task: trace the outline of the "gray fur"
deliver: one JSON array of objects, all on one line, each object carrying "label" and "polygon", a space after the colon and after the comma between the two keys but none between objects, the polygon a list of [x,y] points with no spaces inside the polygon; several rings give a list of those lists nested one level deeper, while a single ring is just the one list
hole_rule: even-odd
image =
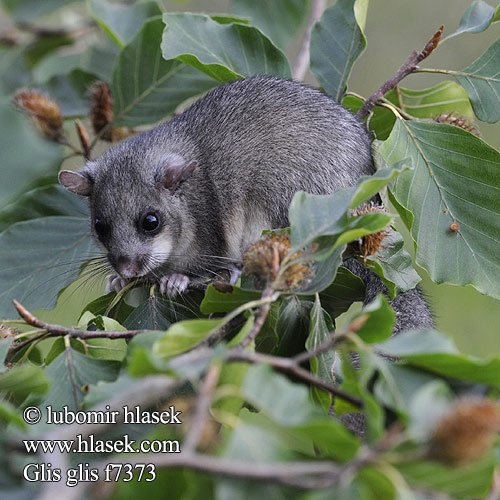
[{"label": "gray fur", "polygon": [[[107,152],[81,172],[91,186],[90,203],[92,221],[97,217],[107,223],[111,231],[100,240],[107,250],[111,263],[119,273],[125,267],[135,276],[173,273],[194,274],[211,266],[202,256],[211,255],[240,259],[247,246],[259,237],[263,229],[288,226],[288,208],[294,193],[300,190],[316,194],[329,194],[342,187],[354,185],[360,176],[375,173],[371,152],[371,137],[364,125],[343,107],[321,92],[295,82],[268,77],[255,77],[221,85],[204,96],[181,114],[149,131],[125,141]],[[427,306],[418,292],[410,292],[392,301],[398,309],[397,329],[427,325],[430,321]],[[194,164],[198,165],[177,189],[166,189],[163,184],[166,170]],[[367,282],[367,300],[385,288],[379,277],[356,262],[350,267]],[[149,210],[157,212],[163,224],[158,235],[145,235],[138,230],[138,219]],[[79,184],[78,189],[86,191],[78,177],[67,181]]]}]

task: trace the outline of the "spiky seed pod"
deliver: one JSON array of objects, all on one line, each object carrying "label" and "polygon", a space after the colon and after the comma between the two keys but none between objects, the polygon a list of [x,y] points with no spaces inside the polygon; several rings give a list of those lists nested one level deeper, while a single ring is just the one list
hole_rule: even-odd
[{"label": "spiky seed pod", "polygon": [[[365,236],[359,240],[359,253],[363,258],[365,265],[368,255],[375,255],[381,248],[385,248],[383,244],[384,239],[390,234],[390,228],[386,228],[381,231]],[[383,207],[372,202],[366,202],[351,212],[351,216],[360,216],[369,213],[384,213],[386,212]]]},{"label": "spiky seed pod", "polygon": [[[109,86],[106,82],[100,81],[96,81],[90,89],[91,101],[90,114],[90,118],[94,132],[98,134],[113,121],[113,101],[111,91]],[[112,141],[112,132],[110,128],[106,129],[101,136],[102,140]]]},{"label": "spiky seed pod", "polygon": [[500,406],[492,400],[484,398],[469,398],[459,399],[453,410],[438,422],[431,439],[429,454],[431,458],[450,464],[462,464],[480,458],[492,445],[497,434],[500,430]]},{"label": "spiky seed pod", "polygon": [[434,122],[435,121],[439,123],[444,123],[452,125],[461,128],[478,137],[482,136],[481,135],[479,129],[475,125],[473,120],[465,116],[461,115],[456,112],[451,112],[447,113],[445,112],[434,118]]},{"label": "spiky seed pod", "polygon": [[310,263],[306,261],[294,262],[302,256],[304,252],[299,251],[293,254],[288,265],[282,270],[280,266],[284,259],[288,256],[290,249],[290,239],[287,232],[281,232],[279,233],[269,233],[265,235],[256,243],[249,248],[244,255],[243,260],[243,272],[254,276],[258,286],[265,286],[266,283],[272,283],[272,289],[279,291],[296,291],[312,275],[312,271]]},{"label": "spiky seed pod", "polygon": [[32,117],[32,118],[44,136],[54,141],[59,141],[64,135],[63,125],[64,121],[59,105],[48,97],[35,90],[20,90],[14,97],[15,104]]},{"label": "spiky seed pod", "polygon": [[4,325],[5,324],[0,324],[0,339],[2,339],[15,336],[17,334],[17,330],[15,328],[11,328]]}]

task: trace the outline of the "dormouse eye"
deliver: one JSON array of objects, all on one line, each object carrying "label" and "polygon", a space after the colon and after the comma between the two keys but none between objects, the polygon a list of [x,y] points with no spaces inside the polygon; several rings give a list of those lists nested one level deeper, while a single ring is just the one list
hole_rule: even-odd
[{"label": "dormouse eye", "polygon": [[154,213],[150,212],[145,215],[142,220],[141,225],[144,231],[148,232],[152,232],[158,229],[160,224],[160,221],[158,216]]},{"label": "dormouse eye", "polygon": [[97,234],[101,236],[105,234],[107,229],[107,226],[98,218],[96,218],[94,222],[94,228]]}]

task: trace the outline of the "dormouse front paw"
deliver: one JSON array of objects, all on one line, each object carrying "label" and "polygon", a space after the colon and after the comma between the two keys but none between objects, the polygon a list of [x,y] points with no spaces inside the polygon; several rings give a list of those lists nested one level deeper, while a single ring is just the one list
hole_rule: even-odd
[{"label": "dormouse front paw", "polygon": [[113,291],[118,293],[131,281],[123,278],[116,274],[111,274],[106,277],[106,285],[105,292],[108,293]]},{"label": "dormouse front paw", "polygon": [[184,293],[187,289],[190,282],[190,280],[188,276],[180,274],[172,274],[164,276],[160,279],[160,292],[169,296],[170,297],[175,297],[176,295]]}]

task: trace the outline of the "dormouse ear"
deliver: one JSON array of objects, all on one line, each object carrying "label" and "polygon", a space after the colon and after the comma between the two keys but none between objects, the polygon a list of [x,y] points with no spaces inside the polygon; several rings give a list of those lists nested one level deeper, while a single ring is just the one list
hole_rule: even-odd
[{"label": "dormouse ear", "polygon": [[59,174],[58,178],[61,185],[62,185],[68,190],[79,195],[84,196],[89,196],[92,191],[92,182],[89,177],[83,174],[67,170],[61,170]]},{"label": "dormouse ear", "polygon": [[172,193],[176,191],[182,183],[188,179],[194,170],[197,164],[197,161],[186,162],[178,158],[177,161],[172,161],[165,167],[164,174],[162,181],[163,187],[167,189]]}]

